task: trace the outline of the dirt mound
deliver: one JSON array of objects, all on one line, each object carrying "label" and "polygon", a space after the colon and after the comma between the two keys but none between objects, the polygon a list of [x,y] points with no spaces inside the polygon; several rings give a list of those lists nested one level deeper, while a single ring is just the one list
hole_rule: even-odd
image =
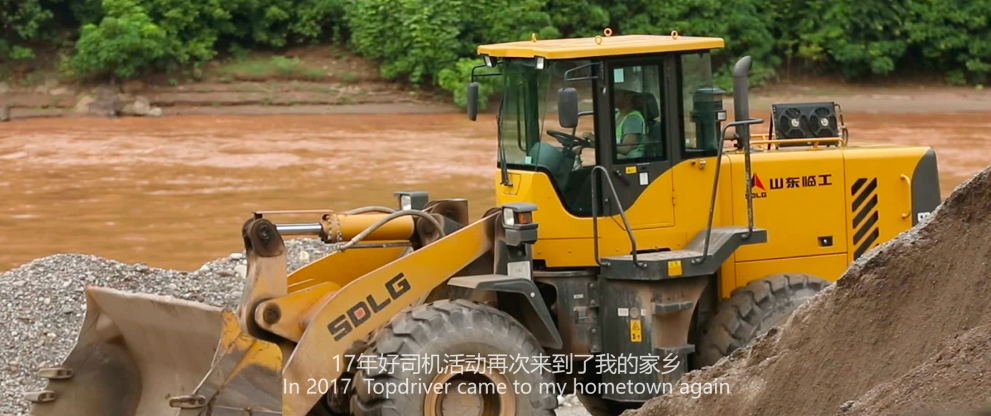
[{"label": "dirt mound", "polygon": [[773,416],[812,415],[884,415],[949,407],[975,408],[991,398],[991,360],[983,351],[991,339],[991,166],[958,187],[942,206],[924,223],[876,249],[853,264],[836,284],[799,309],[785,325],[770,332],[750,349],[739,350],[713,367],[685,375],[684,383],[728,383],[731,394],[705,396],[696,400],[689,396],[672,394],[656,398],[632,414],[637,416],[750,415]]},{"label": "dirt mound", "polygon": [[874,387],[849,407],[851,409],[844,415],[855,416],[864,416],[902,414],[913,414],[917,412],[946,408],[951,409],[983,399],[991,402],[991,379],[991,354],[986,353],[991,341],[991,325],[984,325],[969,331],[949,342],[946,347],[917,367],[902,376]]}]

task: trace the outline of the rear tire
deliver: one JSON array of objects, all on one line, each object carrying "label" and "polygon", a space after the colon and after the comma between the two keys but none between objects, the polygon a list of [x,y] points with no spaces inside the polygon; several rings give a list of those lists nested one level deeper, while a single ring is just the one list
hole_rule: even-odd
[{"label": "rear tire", "polygon": [[785,322],[792,312],[830,284],[827,280],[812,275],[796,274],[776,274],[751,282],[745,286],[734,290],[731,297],[718,305],[716,314],[710,321],[706,330],[701,339],[699,349],[699,365],[704,366],[711,366],[737,349],[749,344],[772,328]]},{"label": "rear tire", "polygon": [[[442,300],[407,309],[378,331],[372,343],[374,347],[365,353],[379,360],[403,356],[439,356],[440,365],[444,363],[445,355],[460,354],[464,357],[478,355],[489,358],[496,354],[505,354],[506,371],[458,372],[450,368],[404,368],[398,364],[391,368],[359,368],[353,383],[351,410],[356,416],[485,416],[519,415],[553,416],[557,401],[555,394],[540,394],[540,384],[554,382],[551,372],[513,372],[508,369],[515,356],[533,357],[545,354],[533,336],[522,325],[509,315],[493,308],[464,300]],[[417,392],[387,395],[382,392],[397,388],[401,385],[423,385],[418,383],[451,383],[447,394]],[[493,385],[506,385],[510,394],[478,395],[458,394],[456,386],[461,384],[479,386],[486,384]],[[532,388],[531,394],[514,393],[514,383],[529,383]]]}]

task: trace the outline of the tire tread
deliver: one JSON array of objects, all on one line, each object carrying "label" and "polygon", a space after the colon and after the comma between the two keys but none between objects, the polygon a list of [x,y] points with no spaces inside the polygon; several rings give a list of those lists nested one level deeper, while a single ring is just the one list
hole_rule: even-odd
[{"label": "tire tread", "polygon": [[[375,333],[373,345],[364,354],[387,356],[407,354],[423,354],[431,342],[449,331],[479,330],[495,336],[513,340],[521,349],[518,353],[534,356],[543,354],[543,350],[532,334],[505,312],[467,300],[442,300],[410,308],[392,319]],[[374,373],[365,367],[356,371],[351,398],[351,410],[355,416],[405,416],[408,412],[400,411],[416,404],[404,402],[404,396],[380,397],[365,388],[368,379],[373,382],[392,383],[401,381],[401,376],[380,371]],[[552,416],[558,399],[550,394],[539,397],[534,393],[530,398],[534,409],[533,414],[539,416]],[[549,374],[544,376],[546,382],[553,381]],[[518,400],[527,398],[520,396]]]},{"label": "tire tread", "polygon": [[711,365],[751,342],[757,337],[763,319],[767,314],[783,304],[791,301],[798,294],[810,291],[819,292],[831,283],[819,277],[803,273],[788,273],[771,275],[751,282],[734,290],[729,298],[719,304],[715,315],[709,323],[699,342],[698,353],[699,362],[703,366]]}]

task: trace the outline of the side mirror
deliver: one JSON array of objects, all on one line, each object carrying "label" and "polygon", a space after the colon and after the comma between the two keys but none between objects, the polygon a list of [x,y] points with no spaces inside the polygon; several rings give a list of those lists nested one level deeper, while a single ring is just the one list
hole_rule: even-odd
[{"label": "side mirror", "polygon": [[572,87],[563,88],[558,91],[558,114],[560,126],[566,128],[576,128],[578,124],[579,111],[578,100],[578,94],[576,89]]},{"label": "side mirror", "polygon": [[479,82],[472,82],[468,85],[467,96],[467,109],[469,118],[471,121],[475,121],[477,117],[478,110],[479,88]]}]

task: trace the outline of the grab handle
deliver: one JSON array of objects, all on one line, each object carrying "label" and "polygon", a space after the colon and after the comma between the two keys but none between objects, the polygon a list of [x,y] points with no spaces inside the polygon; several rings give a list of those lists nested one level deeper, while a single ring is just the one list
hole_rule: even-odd
[{"label": "grab handle", "polygon": [[904,174],[900,174],[900,178],[906,182],[908,186],[908,211],[902,214],[901,218],[905,219],[910,217],[912,212],[912,182],[910,177]]}]

